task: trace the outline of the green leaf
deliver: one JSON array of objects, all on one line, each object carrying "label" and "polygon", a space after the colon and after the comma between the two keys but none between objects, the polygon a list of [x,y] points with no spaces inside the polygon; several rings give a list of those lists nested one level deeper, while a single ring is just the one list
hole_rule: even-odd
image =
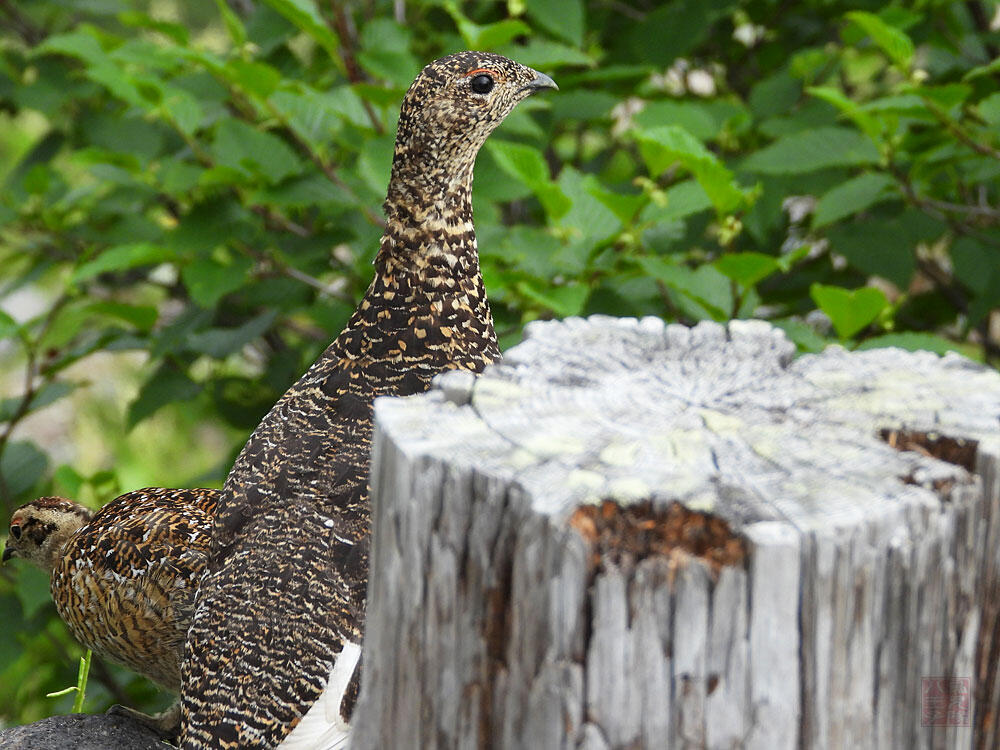
[{"label": "green leaf", "polygon": [[585,25],[585,12],[582,0],[525,0],[525,5],[528,15],[541,26],[554,35],[578,47],[582,42]]},{"label": "green leaf", "polygon": [[783,68],[776,73],[753,84],[748,99],[748,103],[754,114],[760,118],[768,117],[789,112],[799,100],[802,92],[802,86],[800,81],[790,75],[787,69]]},{"label": "green leaf", "polygon": [[358,61],[369,71],[378,77],[391,82],[400,88],[407,88],[423,65],[410,51],[411,43],[409,27],[389,18],[376,17],[365,24],[361,36],[362,51],[358,54]]},{"label": "green leaf", "polygon": [[550,178],[547,164],[539,151],[535,148],[513,142],[496,139],[487,142],[487,147],[491,155],[502,170],[520,181],[534,192],[551,218],[562,218],[571,207],[572,202]]},{"label": "green leaf", "polygon": [[595,64],[594,60],[588,55],[572,47],[565,45],[537,38],[531,39],[525,46],[505,45],[497,51],[523,64],[545,72],[547,68],[563,66],[591,66]]},{"label": "green leaf", "polygon": [[[76,388],[76,384],[63,381],[54,381],[46,384],[37,391],[31,401],[27,413],[31,413],[41,409],[69,394]],[[17,396],[0,399],[0,423],[10,421],[22,404],[22,397]]]},{"label": "green leaf", "polygon": [[68,464],[62,464],[57,468],[53,474],[53,479],[57,493],[67,497],[75,498],[80,496],[80,493],[86,481],[85,477]]},{"label": "green leaf", "polygon": [[624,225],[630,225],[650,199],[648,195],[642,193],[634,194],[625,194],[607,190],[597,184],[588,188],[589,194],[596,198],[606,207],[611,210]]},{"label": "green leaf", "polygon": [[300,159],[284,141],[269,133],[261,131],[239,120],[228,118],[218,124],[212,148],[219,165],[242,172],[247,172],[261,175],[266,181],[272,184],[300,171],[302,167]]},{"label": "green leaf", "polygon": [[848,339],[876,320],[889,304],[883,292],[869,286],[851,290],[815,283],[810,286],[810,294],[820,309],[829,316],[839,336],[843,339]]},{"label": "green leaf", "polygon": [[891,218],[873,217],[857,221],[845,221],[829,227],[827,237],[834,252],[845,257],[853,267],[869,275],[877,275],[888,279],[901,288],[906,288],[909,284],[916,266],[915,257],[917,243],[934,241],[946,231],[946,227],[941,223],[914,209],[903,211]]},{"label": "green leaf", "polygon": [[185,194],[197,185],[204,170],[200,166],[182,161],[176,160],[164,165],[159,176],[163,190],[173,196],[178,197]]},{"label": "green leaf", "polygon": [[968,318],[970,323],[974,325],[978,323],[989,315],[991,311],[1000,309],[1000,264],[995,264],[989,273],[988,278],[981,292],[971,302],[968,309]]},{"label": "green leaf", "polygon": [[531,28],[522,21],[515,19],[505,19],[505,20],[479,27],[478,35],[472,48],[483,50],[493,49],[504,45],[521,36],[530,36]]},{"label": "green leaf", "polygon": [[885,120],[884,115],[891,115],[933,121],[933,114],[922,97],[915,94],[903,94],[879,97],[856,106],[861,115],[883,115],[881,119]]},{"label": "green leaf", "polygon": [[882,135],[882,126],[877,119],[867,112],[855,101],[846,96],[840,89],[832,87],[806,87],[806,93],[832,105],[849,118],[869,137],[877,140]]},{"label": "green leaf", "polygon": [[41,480],[48,467],[49,461],[47,455],[38,448],[32,441],[15,441],[7,445],[0,456],[0,472],[6,481],[8,496],[8,502],[15,500],[32,488]]},{"label": "green leaf", "polygon": [[967,81],[986,75],[990,75],[1000,70],[1000,56],[988,63],[988,64],[974,67],[965,73],[962,80]]},{"label": "green leaf", "polygon": [[908,69],[912,61],[914,53],[914,45],[906,33],[888,24],[875,14],[862,11],[854,11],[846,13],[846,18],[858,26],[901,68]]},{"label": "green leaf", "polygon": [[969,237],[960,237],[953,242],[951,249],[951,258],[956,277],[974,293],[967,314],[971,324],[976,324],[992,310],[1000,308],[1000,266],[997,249],[979,240]]},{"label": "green leaf", "polygon": [[865,173],[841,183],[824,194],[817,203],[812,222],[813,228],[819,228],[833,223],[844,217],[854,214],[885,200],[895,197],[893,193],[887,192],[887,188],[894,184],[894,180],[889,176],[881,173]]},{"label": "green leaf", "polygon": [[685,306],[686,312],[699,319],[710,319],[721,321],[729,319],[733,301],[729,280],[716,269],[706,265],[693,270],[685,266],[662,257],[644,256],[636,259],[643,271],[648,275],[697,304]]},{"label": "green leaf", "polygon": [[213,308],[222,297],[247,283],[247,274],[252,264],[249,259],[239,256],[226,265],[211,258],[200,258],[182,268],[181,276],[194,301],[201,306],[207,309]]},{"label": "green leaf", "polygon": [[[71,393],[76,386],[62,381],[45,384],[32,398],[26,414],[39,410]],[[11,396],[0,400],[0,423],[10,421],[21,407],[23,400],[23,396]]]},{"label": "green leaf", "polygon": [[682,127],[668,124],[635,134],[640,146],[640,152],[652,175],[656,177],[678,162],[692,173],[711,200],[719,214],[731,213],[747,202],[747,197],[737,184],[732,174],[715,155],[706,149],[703,144]]},{"label": "green leaf", "polygon": [[17,574],[16,593],[26,620],[32,618],[38,611],[51,602],[50,583],[50,575],[44,571],[32,565],[22,563]]},{"label": "green leaf", "polygon": [[121,271],[145,265],[149,265],[176,260],[177,256],[176,252],[169,248],[145,242],[114,246],[104,251],[94,259],[84,263],[75,269],[71,277],[71,283],[77,283],[86,280],[105,272]]},{"label": "green leaf", "polygon": [[531,187],[541,183],[550,183],[548,166],[538,149],[518,143],[494,139],[487,142],[487,147],[498,164],[504,171]]},{"label": "green leaf", "polygon": [[859,344],[855,349],[860,350],[867,350],[879,348],[894,347],[910,351],[917,351],[926,350],[942,355],[952,351],[974,358],[977,353],[975,348],[968,345],[962,345],[935,334],[920,332],[897,332],[867,339]]},{"label": "green leaf", "polygon": [[590,291],[589,287],[582,284],[571,284],[560,286],[547,286],[544,291],[537,289],[528,281],[522,281],[517,284],[517,288],[520,293],[539,304],[554,312],[560,317],[578,315],[582,310]]},{"label": "green leaf", "polygon": [[339,40],[328,27],[321,17],[315,4],[312,0],[264,0],[264,2],[309,36],[323,48],[338,67],[343,65],[339,52]]},{"label": "green leaf", "polygon": [[215,0],[217,9],[223,21],[233,45],[238,48],[243,47],[247,40],[247,33],[242,21],[239,17],[230,7],[226,0]]},{"label": "green leaf", "polygon": [[236,58],[226,62],[226,77],[237,85],[245,92],[264,100],[271,95],[282,81],[281,73],[273,67],[264,63]]},{"label": "green leaf", "polygon": [[20,334],[20,326],[14,318],[0,308],[0,340]]},{"label": "green leaf", "polygon": [[156,19],[142,12],[127,11],[117,15],[119,21],[126,25],[157,32],[167,37],[177,46],[184,47],[189,43],[189,33],[187,28],[180,24]]},{"label": "green leaf", "polygon": [[654,222],[659,223],[679,220],[702,212],[712,208],[712,203],[702,186],[695,179],[688,179],[678,183],[672,186],[648,204],[640,216],[641,222]]},{"label": "green leaf", "polygon": [[972,86],[960,83],[950,83],[936,86],[926,85],[914,87],[914,91],[926,101],[947,111],[960,106],[964,104],[973,91]]},{"label": "green leaf", "polygon": [[991,274],[1000,264],[1000,255],[995,248],[989,247],[984,243],[970,237],[960,237],[953,242],[951,249],[952,263],[956,277],[964,284],[977,293],[982,294],[987,290]]},{"label": "green leaf", "polygon": [[593,189],[599,187],[599,183],[593,175],[584,175],[572,167],[566,165],[560,174],[557,183],[561,196],[568,200],[569,210],[558,218],[560,225],[578,232],[578,237],[585,238],[591,247],[608,239],[622,228],[622,223],[616,215],[591,193]]},{"label": "green leaf", "polygon": [[779,270],[779,262],[776,257],[757,252],[744,252],[724,255],[716,260],[712,265],[722,274],[746,287],[753,286],[763,279]]},{"label": "green leaf", "polygon": [[751,155],[743,162],[742,167],[749,171],[764,174],[802,174],[832,167],[849,167],[878,163],[879,152],[869,139],[853,130],[839,127],[821,127],[791,134],[780,138],[775,142]]},{"label": "green leaf", "polygon": [[277,311],[268,310],[252,318],[242,325],[235,328],[216,328],[191,334],[188,340],[188,346],[191,350],[205,354],[218,359],[222,359],[231,354],[239,351],[245,346],[260,336],[270,328],[277,316]]},{"label": "green leaf", "polygon": [[33,55],[52,54],[60,54],[76,58],[88,64],[93,65],[108,58],[96,36],[94,28],[87,24],[82,24],[75,31],[50,36],[33,48]]},{"label": "green leaf", "polygon": [[996,92],[986,97],[979,102],[976,108],[979,115],[982,119],[995,128],[1000,127],[1000,92]]},{"label": "green leaf", "polygon": [[800,352],[815,353],[821,352],[830,342],[822,336],[811,326],[801,320],[790,318],[774,319],[769,321],[775,326],[783,330]]},{"label": "green leaf", "polygon": [[675,0],[667,3],[657,3],[646,6],[652,8],[640,22],[620,19],[621,25],[617,27],[613,40],[618,48],[615,57],[630,61],[639,61],[659,67],[666,68],[679,57],[685,56],[703,42],[714,31],[716,17],[729,11],[734,3],[717,0]]},{"label": "green leaf", "polygon": [[681,127],[699,140],[709,140],[718,135],[722,126],[711,114],[708,108],[697,102],[679,102],[663,100],[651,102],[632,119],[638,126],[652,128],[668,125]]},{"label": "green leaf", "polygon": [[509,19],[486,25],[479,25],[470,20],[455,4],[449,0],[442,5],[452,18],[465,43],[470,49],[489,50],[508,43],[519,36],[530,36],[531,28],[521,20],[515,19]]},{"label": "green leaf", "polygon": [[126,426],[129,430],[164,406],[172,403],[190,401],[200,392],[201,387],[190,379],[187,375],[169,362],[165,362],[158,369],[141,387],[138,394],[127,409]]},{"label": "green leaf", "polygon": [[200,103],[195,97],[185,90],[170,86],[164,86],[163,95],[158,111],[168,122],[173,122],[180,131],[187,135],[192,135],[201,125],[204,116],[204,112]]},{"label": "green leaf", "polygon": [[[326,153],[329,148],[331,139],[341,128],[341,113],[332,98],[310,89],[297,90],[278,90],[270,97],[270,102],[283,121],[314,150],[321,154]],[[358,99],[358,107],[364,117],[363,105]],[[354,97],[352,92],[347,92]]]}]

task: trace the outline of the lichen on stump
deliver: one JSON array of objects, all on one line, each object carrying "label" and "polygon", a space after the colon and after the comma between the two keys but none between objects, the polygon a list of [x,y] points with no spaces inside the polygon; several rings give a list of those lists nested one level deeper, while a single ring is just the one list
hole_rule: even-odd
[{"label": "lichen on stump", "polygon": [[[782,332],[761,322],[667,326],[657,319],[625,320],[599,317],[530,325],[528,339],[478,378],[463,372],[440,377],[431,394],[377,402],[373,466],[373,541],[363,682],[352,748],[485,747],[664,748],[995,747],[1000,693],[995,666],[1000,543],[1000,374],[959,357],[887,349],[850,353],[838,347],[798,358]],[[922,683],[930,677],[967,678],[975,696],[968,727],[922,726]]]}]

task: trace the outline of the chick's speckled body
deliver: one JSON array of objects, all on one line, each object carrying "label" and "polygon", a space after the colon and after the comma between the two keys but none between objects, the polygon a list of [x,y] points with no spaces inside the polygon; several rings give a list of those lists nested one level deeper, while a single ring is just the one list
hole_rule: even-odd
[{"label": "chick's speckled body", "polygon": [[147,488],[120,495],[94,514],[82,505],[61,497],[43,497],[21,506],[13,514],[3,560],[21,556],[50,573],[50,589],[58,613],[78,641],[95,652],[129,668],[175,693],[180,690],[180,666],[185,638],[193,613],[195,591],[206,568],[213,515],[220,490]]},{"label": "chick's speckled body", "polygon": [[469,51],[442,58],[425,67],[407,93],[402,106],[385,209],[387,224],[376,260],[376,277],[343,332],[276,404],[251,436],[227,479],[217,518],[210,571],[202,585],[183,667],[182,748],[335,747],[343,738],[356,695],[368,567],[369,505],[368,463],[372,432],[372,400],[379,395],[409,395],[427,390],[434,375],[452,368],[478,372],[500,356],[480,271],[472,217],[471,193],[474,158],[487,137],[517,103],[538,89],[556,87],[551,79],[502,56]]}]

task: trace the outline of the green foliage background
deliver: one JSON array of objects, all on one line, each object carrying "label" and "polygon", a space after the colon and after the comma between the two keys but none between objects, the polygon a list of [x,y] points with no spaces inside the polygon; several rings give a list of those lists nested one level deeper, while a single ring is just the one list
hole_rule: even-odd
[{"label": "green foliage background", "polygon": [[[475,207],[484,274],[504,346],[513,344],[531,319],[585,314],[654,315],[685,322],[759,316],[781,325],[805,352],[827,345],[954,349],[996,365],[1000,351],[1000,92],[1000,9],[997,2],[866,2],[511,0],[506,2],[246,0],[188,3],[171,0],[0,1],[0,490],[2,514],[39,494],[62,493],[98,506],[119,492],[145,485],[220,485],[239,447],[265,411],[339,331],[371,276],[399,100],[423,62],[465,48],[496,50],[554,76],[562,91],[527,101],[489,141],[476,166]],[[45,693],[73,684],[80,650],[54,615],[44,575],[17,564],[5,566],[0,585],[0,717],[13,724],[68,710],[73,698],[45,699]],[[86,708],[96,712],[116,700],[155,710],[170,701],[140,679],[95,661]]]}]

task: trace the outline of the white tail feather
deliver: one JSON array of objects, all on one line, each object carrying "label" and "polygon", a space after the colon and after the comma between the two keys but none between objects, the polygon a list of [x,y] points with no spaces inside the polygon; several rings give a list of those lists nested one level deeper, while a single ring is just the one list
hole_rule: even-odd
[{"label": "white tail feather", "polygon": [[293,730],[279,746],[279,750],[347,750],[351,729],[341,716],[340,709],[344,695],[352,678],[361,654],[361,645],[346,641],[343,648],[335,659],[326,688],[314,704],[307,712]]}]

